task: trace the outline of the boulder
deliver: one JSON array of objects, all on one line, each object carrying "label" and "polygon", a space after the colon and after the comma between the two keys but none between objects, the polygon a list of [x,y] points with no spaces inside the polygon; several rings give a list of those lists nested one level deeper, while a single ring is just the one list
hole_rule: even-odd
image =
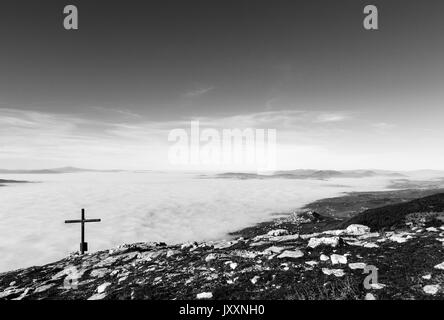
[{"label": "boulder", "polygon": [[339,243],[339,237],[322,237],[320,238],[310,238],[308,245],[308,247],[315,248],[321,245],[325,245],[333,247],[336,247]]},{"label": "boulder", "polygon": [[364,225],[356,224],[350,224],[346,229],[346,233],[349,235],[360,236],[370,232],[370,228]]}]

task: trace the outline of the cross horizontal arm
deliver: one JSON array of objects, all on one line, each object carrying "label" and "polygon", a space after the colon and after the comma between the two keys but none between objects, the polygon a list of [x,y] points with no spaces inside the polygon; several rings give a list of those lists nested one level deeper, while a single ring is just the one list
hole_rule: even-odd
[{"label": "cross horizontal arm", "polygon": [[80,223],[83,221],[81,220],[65,220],[65,223]]},{"label": "cross horizontal arm", "polygon": [[90,222],[101,222],[101,219],[86,219],[84,220],[65,220],[65,223],[75,223]]}]

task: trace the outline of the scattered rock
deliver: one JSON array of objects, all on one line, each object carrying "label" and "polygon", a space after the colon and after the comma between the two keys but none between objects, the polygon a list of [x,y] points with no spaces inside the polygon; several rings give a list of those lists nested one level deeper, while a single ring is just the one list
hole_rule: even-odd
[{"label": "scattered rock", "polygon": [[229,264],[229,267],[233,270],[237,268],[238,264],[233,262]]},{"label": "scattered rock", "polygon": [[105,283],[104,283],[99,286],[98,285],[97,291],[99,294],[104,293],[107,287],[111,285],[111,283],[107,282]]},{"label": "scattered rock", "polygon": [[316,237],[317,237],[321,234],[319,233],[313,233],[309,234],[305,234],[299,235],[300,238],[304,240],[309,239]]},{"label": "scattered rock", "polygon": [[363,243],[363,247],[368,248],[379,248],[379,245],[375,243],[372,243],[368,242],[364,244]]},{"label": "scattered rock", "polygon": [[272,246],[264,250],[264,254],[280,253],[286,249],[284,247]]},{"label": "scattered rock", "polygon": [[91,271],[90,276],[92,277],[101,278],[110,273],[110,270],[105,268],[98,268],[100,269],[95,269]]},{"label": "scattered rock", "polygon": [[88,300],[101,300],[105,298],[107,296],[106,293],[102,293],[98,294],[95,294],[87,299]]},{"label": "scattered rock", "polygon": [[198,299],[212,299],[213,297],[213,296],[212,292],[203,292],[196,295],[197,300]]},{"label": "scattered rock", "polygon": [[326,230],[328,231],[324,231],[323,234],[325,234],[335,236],[339,236],[344,234],[347,232],[344,230]]},{"label": "scattered rock", "polygon": [[344,271],[341,269],[334,269],[322,268],[322,272],[327,275],[333,275],[337,277],[341,277],[345,275]]},{"label": "scattered rock", "polygon": [[423,290],[426,294],[435,295],[437,294],[440,288],[440,285],[427,285],[423,287]]},{"label": "scattered rock", "polygon": [[55,283],[51,283],[51,284],[44,285],[37,287],[34,291],[34,293],[38,293],[43,292],[53,287],[54,285],[55,287]]},{"label": "scattered rock", "polygon": [[180,251],[176,250],[168,250],[166,256],[167,258],[171,257],[180,253]]},{"label": "scattered rock", "polygon": [[308,247],[315,248],[321,245],[325,245],[335,247],[339,244],[339,237],[324,237],[320,238],[310,238],[308,245]]},{"label": "scattered rock", "polygon": [[268,236],[278,236],[287,235],[288,233],[288,231],[284,229],[275,229],[277,230],[272,230],[267,233]]},{"label": "scattered rock", "polygon": [[435,269],[444,270],[444,262],[443,262],[439,264],[434,266]]},{"label": "scattered rock", "polygon": [[331,261],[333,265],[336,264],[346,264],[347,262],[347,257],[342,255],[336,254],[332,254],[330,257]]},{"label": "scattered rock", "polygon": [[357,236],[363,235],[370,232],[370,228],[364,225],[356,224],[351,224],[345,230],[348,235],[352,235]]},{"label": "scattered rock", "polygon": [[365,300],[376,300],[376,297],[371,293],[367,293],[365,297]]},{"label": "scattered rock", "polygon": [[206,256],[205,261],[208,262],[209,262],[218,258],[218,255],[213,253],[210,253],[210,254]]},{"label": "scattered rock", "polygon": [[298,235],[300,234],[294,234],[290,235],[287,235],[277,236],[269,238],[269,241],[279,242],[283,242],[290,241],[298,240],[300,236]]},{"label": "scattered rock", "polygon": [[286,250],[277,257],[281,259],[284,258],[299,258],[304,256],[304,254],[301,250],[297,250],[289,251],[291,250]]},{"label": "scattered rock", "polygon": [[357,269],[364,269],[366,265],[365,263],[361,263],[357,262],[359,263],[349,263],[349,265],[348,265],[350,269],[354,270]]},{"label": "scattered rock", "polygon": [[322,261],[326,261],[330,259],[329,257],[323,254],[320,255],[320,260]]},{"label": "scattered rock", "polygon": [[390,235],[389,240],[399,243],[405,243],[405,242],[412,237],[408,236],[407,237],[402,234],[395,234],[391,236]]},{"label": "scattered rock", "polygon": [[255,276],[250,280],[253,285],[254,285],[259,281],[260,277],[259,276]]},{"label": "scattered rock", "polygon": [[373,283],[370,285],[372,289],[379,290],[384,288],[385,286],[386,288],[386,285],[379,283]]}]

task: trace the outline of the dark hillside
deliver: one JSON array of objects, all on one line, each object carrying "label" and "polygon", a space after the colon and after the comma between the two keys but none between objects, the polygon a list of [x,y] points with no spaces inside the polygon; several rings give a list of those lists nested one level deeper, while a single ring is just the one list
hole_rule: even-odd
[{"label": "dark hillside", "polygon": [[356,216],[349,219],[341,224],[341,227],[345,227],[352,224],[362,224],[368,226],[373,230],[378,230],[391,228],[405,225],[405,219],[409,214],[418,213],[424,213],[435,212],[440,213],[444,212],[444,193],[437,194],[414,200],[408,202],[390,205],[378,208],[371,209],[364,211]]}]

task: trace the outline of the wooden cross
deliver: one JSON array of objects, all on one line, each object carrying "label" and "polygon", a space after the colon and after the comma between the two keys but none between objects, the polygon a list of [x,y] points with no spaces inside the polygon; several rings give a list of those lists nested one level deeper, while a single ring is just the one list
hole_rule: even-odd
[{"label": "wooden cross", "polygon": [[82,209],[81,214],[81,219],[79,220],[65,220],[65,223],[81,223],[81,234],[80,253],[83,254],[84,254],[85,251],[88,251],[88,244],[89,243],[85,242],[85,223],[90,222],[101,222],[101,219],[85,219],[85,209]]}]

